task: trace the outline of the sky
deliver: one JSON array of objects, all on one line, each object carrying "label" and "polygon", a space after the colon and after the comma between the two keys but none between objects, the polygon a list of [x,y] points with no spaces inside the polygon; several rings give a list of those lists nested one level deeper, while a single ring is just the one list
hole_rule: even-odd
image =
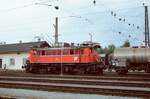
[{"label": "sky", "polygon": [[[28,42],[35,41],[37,36],[40,36],[42,40],[45,40],[49,42],[54,42],[54,29],[55,17],[58,17],[59,23],[59,42],[71,42],[80,43],[84,41],[89,41],[90,39],[89,33],[93,34],[93,42],[99,42],[102,46],[106,46],[110,44],[115,44],[116,46],[120,46],[125,42],[123,41],[129,40],[133,46],[139,45],[143,45],[144,36],[143,31],[144,33],[144,8],[142,4],[144,3],[149,6],[150,4],[150,0],[96,0],[96,5],[93,4],[93,0],[0,0],[0,42],[12,43],[16,43],[22,40],[22,42]],[[54,8],[55,6],[59,6],[59,11]],[[53,6],[47,6],[51,4]],[[137,30],[137,26],[139,27]],[[110,13],[113,12],[113,14]],[[116,14],[116,16],[113,15]],[[125,21],[122,20],[125,19]],[[150,8],[149,11],[150,13]]]}]

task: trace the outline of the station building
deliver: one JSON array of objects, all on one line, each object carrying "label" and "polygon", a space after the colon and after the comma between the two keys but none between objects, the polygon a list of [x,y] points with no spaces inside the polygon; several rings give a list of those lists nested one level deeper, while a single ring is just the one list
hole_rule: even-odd
[{"label": "station building", "polygon": [[4,69],[4,68],[12,70],[21,70],[23,65],[24,65],[26,61],[29,54],[30,53],[28,53],[31,48],[34,47],[50,47],[50,45],[45,41],[40,41],[38,42],[28,42],[24,43],[20,42],[15,44],[1,44],[0,47],[0,69]]}]

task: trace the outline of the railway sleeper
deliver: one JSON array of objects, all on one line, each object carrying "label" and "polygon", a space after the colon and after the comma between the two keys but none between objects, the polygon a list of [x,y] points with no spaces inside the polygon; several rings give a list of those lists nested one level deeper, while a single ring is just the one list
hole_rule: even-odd
[{"label": "railway sleeper", "polygon": [[119,75],[123,75],[128,73],[128,69],[125,67],[119,67],[115,69],[116,71]]}]

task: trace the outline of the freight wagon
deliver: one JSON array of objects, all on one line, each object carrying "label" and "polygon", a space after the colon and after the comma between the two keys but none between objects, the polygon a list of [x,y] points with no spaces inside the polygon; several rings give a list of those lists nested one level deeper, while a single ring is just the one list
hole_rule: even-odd
[{"label": "freight wagon", "polygon": [[131,48],[128,47],[124,48],[118,48],[114,50],[113,54],[109,56],[110,58],[106,60],[109,60],[111,64],[118,74],[125,74],[129,71],[127,70],[134,70],[132,71],[136,70],[140,71],[143,70],[148,73],[150,73],[150,48]]}]

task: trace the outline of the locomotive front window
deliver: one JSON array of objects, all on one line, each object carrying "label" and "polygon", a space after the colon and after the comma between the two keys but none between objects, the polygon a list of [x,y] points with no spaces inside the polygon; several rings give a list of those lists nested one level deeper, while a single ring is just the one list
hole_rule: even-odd
[{"label": "locomotive front window", "polygon": [[99,48],[92,48],[91,51],[93,52],[97,52],[101,49]]}]

